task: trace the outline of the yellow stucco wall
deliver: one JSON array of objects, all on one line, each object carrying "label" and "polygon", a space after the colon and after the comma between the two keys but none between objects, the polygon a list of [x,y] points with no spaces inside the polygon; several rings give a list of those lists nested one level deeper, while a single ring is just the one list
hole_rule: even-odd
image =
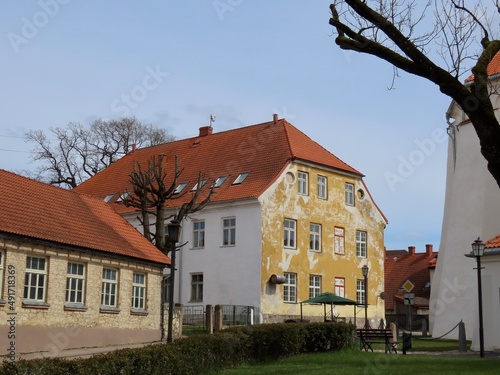
[{"label": "yellow stucco wall", "polygon": [[[384,316],[384,303],[379,294],[384,290],[384,230],[386,222],[369,195],[360,178],[308,165],[292,163],[270,189],[261,198],[263,220],[262,229],[262,295],[261,312],[265,321],[280,321],[288,317],[300,317],[300,302],[309,298],[309,275],[319,275],[322,279],[322,292],[330,291],[334,292],[334,278],[345,278],[345,297],[356,301],[356,279],[363,279],[361,268],[365,264],[369,267],[368,282],[368,318],[373,319],[372,326]],[[297,273],[297,303],[283,303],[283,285],[275,285],[269,282],[271,274]],[[294,219],[297,223],[297,249],[284,248],[284,219]],[[321,224],[321,252],[314,252],[309,250],[310,223]],[[345,232],[345,255],[334,254],[334,227],[343,227]],[[367,231],[367,258],[361,258],[356,255],[356,230]],[[303,304],[303,313],[305,317],[323,319],[323,306],[309,305]],[[298,171],[308,173],[309,190],[308,195],[298,195]],[[328,178],[327,199],[319,199],[317,195],[317,174]],[[352,183],[355,188],[355,206],[345,205],[345,183]],[[333,313],[348,320],[354,317],[354,306],[338,306]],[[364,315],[364,308],[358,307],[357,312],[358,323],[363,323]],[[357,192],[361,189],[365,194],[361,200]]]}]

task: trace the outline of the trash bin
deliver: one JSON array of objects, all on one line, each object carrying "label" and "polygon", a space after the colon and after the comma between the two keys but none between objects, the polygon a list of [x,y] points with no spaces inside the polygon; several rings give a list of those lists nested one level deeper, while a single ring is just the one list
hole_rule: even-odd
[{"label": "trash bin", "polygon": [[403,354],[406,354],[406,350],[407,350],[411,349],[412,345],[411,338],[412,340],[412,336],[411,333],[403,333],[402,336],[402,344]]}]

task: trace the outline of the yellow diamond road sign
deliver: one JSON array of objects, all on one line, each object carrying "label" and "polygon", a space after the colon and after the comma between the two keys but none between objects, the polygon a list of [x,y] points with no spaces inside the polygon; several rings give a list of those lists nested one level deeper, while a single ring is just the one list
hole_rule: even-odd
[{"label": "yellow diamond road sign", "polygon": [[414,284],[409,280],[407,280],[403,285],[403,290],[404,288],[406,292],[409,293],[413,290],[414,286]]}]

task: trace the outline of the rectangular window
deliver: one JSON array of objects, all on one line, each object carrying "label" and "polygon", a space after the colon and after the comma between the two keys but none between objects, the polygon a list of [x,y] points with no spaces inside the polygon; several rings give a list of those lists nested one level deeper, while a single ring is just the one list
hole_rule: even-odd
[{"label": "rectangular window", "polygon": [[47,281],[47,259],[45,258],[28,256],[26,259],[26,268],[24,290],[24,299],[35,301],[45,302],[46,295]]},{"label": "rectangular window", "polygon": [[197,221],[193,223],[193,247],[196,248],[203,248],[205,244],[205,221]]},{"label": "rectangular window", "polygon": [[341,297],[345,297],[345,278],[338,278],[336,277],[334,281],[335,285],[334,286],[336,295]]},{"label": "rectangular window", "polygon": [[296,248],[296,220],[289,219],[285,219],[284,222],[284,246],[288,248]]},{"label": "rectangular window", "polygon": [[315,224],[311,223],[310,226],[310,242],[309,249],[312,251],[320,252],[321,250],[321,225],[319,224]]},{"label": "rectangular window", "polygon": [[203,300],[203,273],[199,273],[195,274],[191,274],[191,302],[202,302]]},{"label": "rectangular window", "polygon": [[133,273],[132,294],[132,303],[131,305],[132,309],[146,310],[146,275],[141,273]]},{"label": "rectangular window", "polygon": [[234,218],[226,218],[228,219],[223,219],[223,245],[226,246],[235,245],[236,239],[236,219]]},{"label": "rectangular window", "polygon": [[345,253],[345,233],[344,228],[336,227],[334,229],[334,253],[337,254],[344,255]]},{"label": "rectangular window", "polygon": [[101,304],[102,306],[111,307],[117,307],[118,279],[118,270],[109,268],[103,268],[102,277],[102,283]]},{"label": "rectangular window", "polygon": [[85,286],[85,265],[81,263],[68,262],[67,267],[66,292],[66,303],[84,304]]},{"label": "rectangular window", "polygon": [[317,184],[317,188],[318,198],[323,199],[327,199],[327,177],[319,175],[318,174]]},{"label": "rectangular window", "polygon": [[284,273],[285,278],[286,280],[284,284],[284,302],[293,303],[295,303],[297,298],[296,296],[297,294],[297,274],[293,273]]},{"label": "rectangular window", "polygon": [[345,204],[347,205],[354,206],[354,185],[350,183],[345,183]]},{"label": "rectangular window", "polygon": [[2,299],[4,294],[3,291],[4,270],[5,259],[5,255],[4,251],[0,250],[0,299]]},{"label": "rectangular window", "polygon": [[299,171],[298,174],[298,193],[302,195],[308,195],[308,173]]},{"label": "rectangular window", "polygon": [[356,231],[356,251],[357,257],[367,258],[367,233],[364,231]]},{"label": "rectangular window", "polygon": [[313,298],[321,295],[321,285],[322,277],[318,275],[310,275],[309,280],[309,298]]},{"label": "rectangular window", "polygon": [[364,305],[365,303],[365,299],[366,295],[365,294],[365,284],[364,280],[358,279],[357,281],[356,300],[358,305]]}]

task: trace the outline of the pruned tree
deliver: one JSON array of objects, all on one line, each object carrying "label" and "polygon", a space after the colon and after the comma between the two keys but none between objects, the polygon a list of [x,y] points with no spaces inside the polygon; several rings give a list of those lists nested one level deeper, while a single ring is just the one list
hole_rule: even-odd
[{"label": "pruned tree", "polygon": [[169,135],[166,130],[154,127],[150,124],[143,124],[134,117],[107,121],[98,119],[86,127],[79,123],[69,122],[66,127],[60,127],[50,128],[49,135],[42,131],[31,131],[26,134],[28,142],[32,142],[36,145],[31,152],[31,159],[41,163],[34,173],[26,172],[32,177],[56,185],[69,188],[73,188],[110,165],[132,149],[133,146],[142,147],[160,144],[174,140],[173,136]]},{"label": "pruned tree", "polygon": [[196,188],[188,202],[183,204],[176,210],[176,214],[167,217],[167,205],[168,201],[179,199],[189,192],[176,193],[179,177],[184,169],[179,169],[177,156],[174,161],[174,170],[171,181],[169,182],[166,165],[166,157],[161,154],[152,156],[144,169],[138,162],[130,175],[132,189],[122,203],[129,207],[137,208],[140,212],[138,219],[143,229],[144,236],[166,255],[169,249],[165,239],[165,221],[171,219],[180,222],[190,214],[201,210],[209,203],[214,190],[213,187],[205,186],[205,179],[200,171]]},{"label": "pruned tree", "polygon": [[[330,5],[331,17],[328,23],[335,28],[336,35],[335,42],[340,48],[374,56],[387,62],[394,67],[393,83],[399,69],[423,78],[436,84],[442,92],[454,100],[462,109],[471,121],[479,138],[482,154],[486,160],[489,171],[500,187],[500,125],[495,115],[490,96],[498,94],[496,89],[491,87],[487,72],[488,64],[500,50],[500,40],[491,31],[494,18],[500,13],[499,1],[492,2],[493,12],[479,1],[451,0],[419,2],[412,0],[338,0]],[[469,76],[472,71],[473,77],[466,83],[464,75]],[[429,23],[426,18],[433,15],[434,19]]]}]

